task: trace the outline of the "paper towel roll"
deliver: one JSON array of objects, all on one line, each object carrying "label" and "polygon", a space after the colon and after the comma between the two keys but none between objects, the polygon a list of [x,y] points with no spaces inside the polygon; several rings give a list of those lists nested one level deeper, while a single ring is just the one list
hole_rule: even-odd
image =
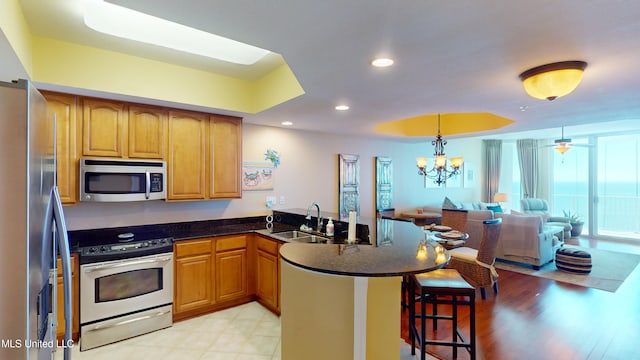
[{"label": "paper towel roll", "polygon": [[356,239],[356,212],[354,211],[350,211],[349,214],[348,232],[348,236],[347,240],[350,241],[355,241]]}]

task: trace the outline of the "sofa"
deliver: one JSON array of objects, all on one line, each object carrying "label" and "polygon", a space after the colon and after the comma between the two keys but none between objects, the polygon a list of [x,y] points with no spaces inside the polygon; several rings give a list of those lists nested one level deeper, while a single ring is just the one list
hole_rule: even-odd
[{"label": "sofa", "polygon": [[496,252],[496,258],[499,259],[532,265],[534,269],[538,269],[542,266],[554,260],[555,252],[562,244],[554,234],[555,230],[546,227],[542,216],[536,215],[521,215],[500,213],[496,213],[495,218],[502,218],[502,226]]},{"label": "sofa", "polygon": [[[457,211],[467,211],[467,219],[464,229],[457,229],[468,232],[469,236],[464,247],[478,248],[482,234],[482,221],[494,218],[502,218],[502,225],[495,258],[529,265],[537,269],[554,260],[555,252],[562,244],[558,237],[554,236],[556,231],[548,226],[566,224],[561,217],[551,217],[543,213],[535,213],[528,214],[514,211],[510,214],[489,210],[491,204],[478,202],[472,203],[456,203],[445,197],[442,208],[437,206],[428,206],[423,208],[424,212],[440,213],[449,206],[455,206]],[[546,219],[554,221],[548,223]]]}]

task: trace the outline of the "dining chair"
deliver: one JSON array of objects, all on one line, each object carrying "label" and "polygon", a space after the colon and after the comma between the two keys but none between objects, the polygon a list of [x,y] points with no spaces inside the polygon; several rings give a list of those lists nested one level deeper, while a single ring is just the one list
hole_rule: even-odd
[{"label": "dining chair", "polygon": [[502,218],[497,218],[483,221],[483,230],[482,235],[478,249],[466,247],[461,247],[450,250],[451,259],[446,268],[456,269],[462,276],[467,281],[476,288],[480,288],[482,299],[486,299],[486,294],[485,287],[493,285],[494,293],[498,294],[498,275],[494,266],[496,250],[502,222]]},{"label": "dining chair", "polygon": [[451,227],[452,229],[464,232],[466,231],[466,226],[468,214],[468,210],[448,209],[442,209],[442,213],[441,224],[447,226]]}]

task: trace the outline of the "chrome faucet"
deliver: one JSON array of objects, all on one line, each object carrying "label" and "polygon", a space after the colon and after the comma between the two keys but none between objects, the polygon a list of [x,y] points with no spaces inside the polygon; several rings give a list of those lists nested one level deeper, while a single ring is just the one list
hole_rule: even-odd
[{"label": "chrome faucet", "polygon": [[321,232],[322,226],[322,219],[320,213],[320,207],[318,203],[314,202],[308,207],[306,218],[307,220],[311,220],[311,208],[315,206],[317,209],[317,226],[316,230],[317,232]]}]

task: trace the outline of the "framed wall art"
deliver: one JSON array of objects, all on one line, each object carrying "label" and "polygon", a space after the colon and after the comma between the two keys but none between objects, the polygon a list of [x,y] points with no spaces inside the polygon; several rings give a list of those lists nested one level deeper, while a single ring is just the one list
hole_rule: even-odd
[{"label": "framed wall art", "polygon": [[244,162],[242,168],[242,191],[273,190],[274,187],[273,182],[273,173],[274,167],[272,163],[254,163]]},{"label": "framed wall art", "polygon": [[340,218],[349,218],[349,211],[355,211],[358,215],[360,214],[359,171],[359,155],[343,154],[339,154],[339,198]]}]

